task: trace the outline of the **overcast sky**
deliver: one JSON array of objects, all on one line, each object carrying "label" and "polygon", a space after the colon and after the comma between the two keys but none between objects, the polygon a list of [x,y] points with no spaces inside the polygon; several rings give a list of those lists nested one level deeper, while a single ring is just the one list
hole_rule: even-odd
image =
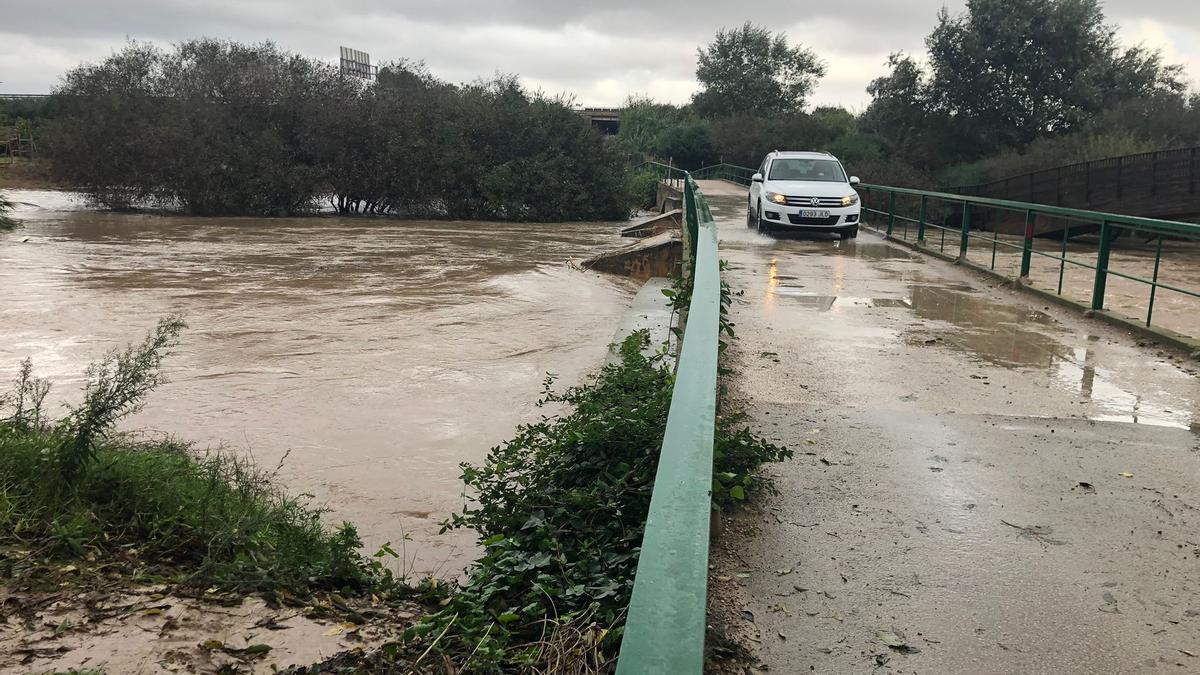
[{"label": "overcast sky", "polygon": [[[869,100],[864,86],[883,71],[887,53],[900,50],[923,55],[923,43],[942,4],[957,12],[964,0],[847,0],[840,2],[701,0],[595,0],[231,0],[0,0],[0,93],[47,93],[65,70],[82,62],[101,60],[129,38],[165,44],[202,36],[248,41],[272,40],[286,49],[336,62],[339,44],[367,51],[375,62],[403,57],[424,60],[435,75],[455,83],[498,72],[517,73],[533,88],[574,94],[581,105],[619,105],[631,92],[677,103],[686,102],[696,87],[694,76],[696,47],[709,41],[718,28],[739,25],[747,19],[787,33],[791,41],[813,47],[828,64],[828,74],[819,85],[812,102],[862,109]],[[1170,62],[1185,64],[1194,89],[1200,76],[1200,0],[1109,0],[1106,5],[1110,22],[1118,23],[1125,42],[1161,48]]]}]

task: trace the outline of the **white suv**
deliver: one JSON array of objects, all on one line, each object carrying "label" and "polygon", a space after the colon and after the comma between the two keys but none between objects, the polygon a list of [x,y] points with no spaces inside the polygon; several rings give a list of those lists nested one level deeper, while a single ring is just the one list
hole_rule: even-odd
[{"label": "white suv", "polygon": [[858,177],[848,177],[839,159],[826,152],[810,152],[774,151],[767,155],[752,178],[748,206],[748,225],[762,231],[776,229],[835,232],[843,239],[857,237],[861,208],[855,187],[859,182]]}]

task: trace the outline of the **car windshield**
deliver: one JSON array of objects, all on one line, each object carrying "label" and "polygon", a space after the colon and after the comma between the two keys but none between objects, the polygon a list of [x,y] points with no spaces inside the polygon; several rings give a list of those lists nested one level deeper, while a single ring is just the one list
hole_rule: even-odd
[{"label": "car windshield", "polygon": [[771,165],[769,179],[777,180],[829,182],[846,182],[846,177],[838,161],[825,159],[785,158],[774,159]]}]

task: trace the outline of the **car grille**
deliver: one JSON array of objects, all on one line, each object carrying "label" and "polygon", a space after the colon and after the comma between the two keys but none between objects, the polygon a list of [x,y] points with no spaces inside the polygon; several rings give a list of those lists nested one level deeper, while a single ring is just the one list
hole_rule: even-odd
[{"label": "car grille", "polygon": [[817,197],[818,203],[813,205],[813,197],[795,196],[785,196],[787,206],[796,207],[809,207],[813,208],[824,207],[842,207],[842,199],[839,197]]},{"label": "car grille", "polygon": [[810,225],[829,226],[836,225],[839,220],[839,216],[833,215],[827,218],[809,218],[801,217],[796,214],[789,214],[789,221],[795,225]]}]

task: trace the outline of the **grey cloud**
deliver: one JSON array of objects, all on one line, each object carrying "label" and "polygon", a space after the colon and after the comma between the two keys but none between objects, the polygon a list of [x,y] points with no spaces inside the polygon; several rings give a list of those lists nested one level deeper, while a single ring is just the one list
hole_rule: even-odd
[{"label": "grey cloud", "polygon": [[[753,5],[729,1],[613,0],[566,2],[559,0],[350,0],[342,1],[124,0],[35,0],[10,9],[0,34],[0,91],[45,91],[56,82],[61,69],[83,60],[101,59],[128,37],[166,43],[202,36],[251,41],[269,40],[306,55],[333,60],[341,43],[369,51],[377,61],[403,57],[425,60],[435,74],[454,82],[498,72],[518,73],[550,91],[576,92],[581,102],[617,104],[625,91],[684,101],[693,83],[696,46],[707,42],[718,28],[739,25],[747,19],[787,31],[792,41],[806,44],[837,66],[816,93],[819,103],[841,102],[861,108],[869,80],[881,73],[887,52],[900,50],[919,53],[943,3],[956,12],[966,0],[845,0],[839,3],[760,0]],[[1126,22],[1150,17],[1175,30],[1200,31],[1200,3],[1180,0],[1112,0],[1106,4],[1110,18]],[[0,8],[15,1],[0,0]]]}]

